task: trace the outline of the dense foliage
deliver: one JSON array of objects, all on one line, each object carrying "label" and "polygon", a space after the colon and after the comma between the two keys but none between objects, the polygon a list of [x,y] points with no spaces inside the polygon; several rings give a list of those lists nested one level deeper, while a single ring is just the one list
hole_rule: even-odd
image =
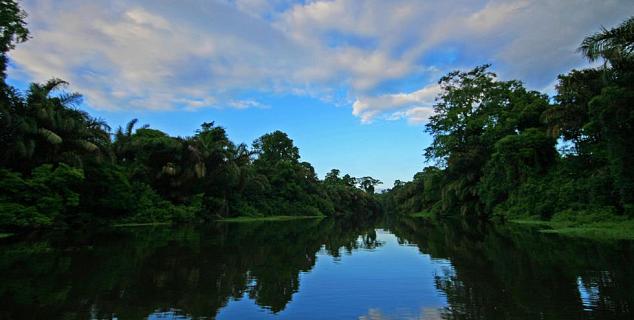
[{"label": "dense foliage", "polygon": [[64,226],[97,222],[182,222],[207,220],[238,215],[261,216],[275,215],[338,216],[357,214],[372,215],[379,211],[378,203],[374,198],[374,187],[379,181],[369,177],[358,179],[347,176],[345,184],[336,177],[320,182],[311,164],[300,161],[299,150],[285,133],[277,131],[259,137],[251,147],[231,142],[225,130],[211,122],[205,123],[190,137],[174,137],[146,125],[135,129],[138,120],[131,120],[125,128],[119,128],[113,132],[106,123],[77,108],[81,100],[80,94],[64,92],[65,82],[56,78],[42,84],[32,84],[25,94],[6,84],[4,77],[8,51],[29,37],[23,14],[15,1],[1,1],[0,6],[1,81],[0,89],[0,231],[17,231],[50,226]]},{"label": "dense foliage", "polygon": [[434,107],[434,113],[425,129],[433,138],[433,143],[425,151],[426,159],[437,163],[416,174],[411,182],[396,181],[394,187],[382,197],[386,207],[400,213],[428,212],[438,215],[458,215],[485,218],[496,216],[505,218],[534,217],[543,219],[593,221],[634,218],[634,17],[616,27],[585,38],[579,50],[590,60],[604,60],[603,67],[578,70],[559,76],[555,96],[551,99],[545,94],[528,90],[518,81],[500,81],[485,65],[466,72],[451,72],[439,81],[442,90]]},{"label": "dense foliage", "polygon": [[[103,120],[95,118],[78,108],[82,96],[64,91],[67,83],[59,79],[33,85],[24,93],[6,84],[7,52],[30,37],[24,14],[14,0],[0,1],[0,172],[0,231],[15,231],[52,226],[101,222],[186,222],[237,216],[299,215],[304,216],[344,216],[375,215],[382,209],[376,199],[375,187],[382,182],[371,177],[353,178],[334,169],[321,181],[310,163],[301,161],[299,150],[285,133],[276,130],[255,140],[251,146],[232,143],[223,127],[207,121],[190,137],[174,137],[146,125],[136,128],[137,119],[113,131]],[[485,218],[498,217],[507,218],[530,217],[559,221],[593,221],[631,219],[634,215],[634,17],[613,28],[588,36],[578,50],[591,61],[604,61],[601,67],[573,71],[559,76],[555,97],[527,89],[518,80],[502,81],[484,65],[469,71],[453,71],[440,79],[441,91],[426,129],[434,141],[425,151],[426,159],[436,164],[416,174],[411,182],[396,181],[393,188],[380,196],[383,209],[403,213],[427,212],[435,214]]]}]

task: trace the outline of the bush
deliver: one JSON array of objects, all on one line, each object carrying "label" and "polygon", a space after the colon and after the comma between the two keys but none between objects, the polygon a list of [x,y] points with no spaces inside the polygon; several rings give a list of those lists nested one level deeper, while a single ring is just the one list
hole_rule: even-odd
[{"label": "bush", "polygon": [[595,208],[582,210],[575,210],[569,209],[556,213],[551,220],[552,222],[569,224],[570,225],[580,225],[605,222],[613,222],[626,219],[625,217],[616,215],[613,207],[599,207]]},{"label": "bush", "polygon": [[200,215],[202,204],[202,195],[194,196],[189,203],[179,205],[175,205],[168,201],[163,199],[147,184],[137,182],[132,185],[132,189],[134,190],[133,197],[137,200],[136,205],[132,210],[133,214],[123,219],[124,222],[145,223],[159,223],[168,222],[183,223],[196,221]]},{"label": "bush", "polygon": [[76,208],[79,204],[79,190],[84,179],[84,175],[81,169],[74,168],[62,163],[56,167],[50,164],[39,166],[32,171],[31,177],[24,178],[21,174],[4,169],[0,169],[0,228],[7,229],[14,229],[37,228],[67,221],[77,214]]}]

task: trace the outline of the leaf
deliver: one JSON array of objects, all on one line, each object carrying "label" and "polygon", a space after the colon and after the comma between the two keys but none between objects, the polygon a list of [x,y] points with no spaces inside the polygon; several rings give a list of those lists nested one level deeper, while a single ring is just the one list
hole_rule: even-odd
[{"label": "leaf", "polygon": [[50,143],[55,145],[59,144],[63,142],[63,139],[58,135],[52,131],[45,128],[38,128],[38,133]]}]

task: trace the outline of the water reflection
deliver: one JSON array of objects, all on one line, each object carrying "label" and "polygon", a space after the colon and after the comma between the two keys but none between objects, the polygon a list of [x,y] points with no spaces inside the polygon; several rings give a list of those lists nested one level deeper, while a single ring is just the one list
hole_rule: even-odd
[{"label": "water reflection", "polygon": [[483,226],[473,229],[459,223],[432,224],[412,219],[376,223],[352,221],[310,220],[271,223],[219,224],[202,228],[144,228],[68,237],[0,244],[0,319],[62,318],[67,319],[259,319],[271,317],[285,319],[492,319],[527,318],[562,319],[631,319],[634,302],[633,246],[631,242],[598,242],[565,239],[516,228]]},{"label": "water reflection", "polygon": [[406,312],[395,314],[384,314],[381,310],[377,309],[370,309],[367,315],[363,315],[358,318],[360,320],[392,320],[397,319],[420,320],[438,320],[443,319],[443,313],[441,309],[431,308],[424,308],[418,313],[412,313]]},{"label": "water reflection", "polygon": [[632,266],[634,249],[632,242],[622,241],[599,243],[587,240],[564,238],[536,232],[516,227],[496,227],[484,225],[477,229],[469,228],[462,223],[436,225],[405,219],[393,224],[393,231],[408,242],[417,244],[421,251],[432,255],[432,257],[450,259],[453,268],[446,268],[436,275],[436,286],[446,294],[448,303],[443,319],[499,319],[522,318],[562,319],[632,319],[634,302],[634,270]]},{"label": "water reflection", "polygon": [[[299,273],[310,271],[315,264],[316,252],[323,250],[334,257],[361,248],[374,248],[378,246],[374,229],[368,224],[350,224],[328,220],[307,220],[300,222],[282,223],[220,224],[202,229],[184,228],[180,229],[160,228],[122,230],[93,237],[75,239],[71,242],[53,240],[2,246],[0,250],[0,318],[26,318],[109,319],[116,315],[120,319],[139,319],[151,314],[156,318],[184,315],[195,318],[212,318],[231,299],[238,299],[245,296],[274,313],[283,310],[299,286]],[[357,241],[360,234],[364,241]]]}]

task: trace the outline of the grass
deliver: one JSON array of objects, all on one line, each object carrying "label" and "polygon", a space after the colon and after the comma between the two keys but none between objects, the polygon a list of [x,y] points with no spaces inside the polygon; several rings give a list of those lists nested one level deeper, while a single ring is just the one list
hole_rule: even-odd
[{"label": "grass", "polygon": [[171,223],[169,222],[149,222],[147,223],[124,223],[114,224],[113,227],[139,227],[154,226],[171,225]]},{"label": "grass", "polygon": [[6,238],[10,237],[14,235],[13,233],[0,233],[0,239],[5,238]]},{"label": "grass", "polygon": [[311,219],[320,219],[325,217],[323,216],[259,216],[261,217],[255,216],[256,217],[250,216],[238,216],[240,217],[226,218],[219,219],[216,221],[225,222],[249,222],[272,221],[288,221],[292,220]]},{"label": "grass", "polygon": [[419,212],[413,213],[409,215],[410,217],[421,218],[432,219],[433,217],[432,213],[428,211],[423,211]]},{"label": "grass", "polygon": [[569,222],[558,222],[535,220],[512,220],[511,222],[524,225],[532,225],[540,228],[539,232],[560,234],[560,235],[586,238],[602,240],[634,240],[634,220],[630,220],[610,222],[607,221],[603,222],[581,223],[581,224]]}]

